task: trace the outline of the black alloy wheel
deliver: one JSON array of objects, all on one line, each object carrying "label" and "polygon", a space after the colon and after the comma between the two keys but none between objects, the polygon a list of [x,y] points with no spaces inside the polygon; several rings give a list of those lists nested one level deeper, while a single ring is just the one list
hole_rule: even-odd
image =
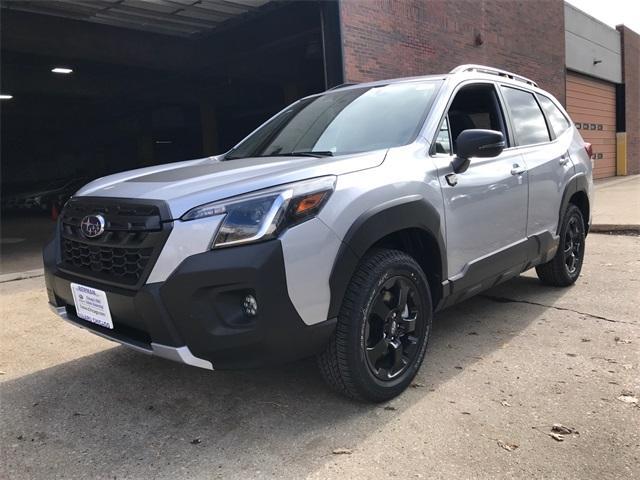
[{"label": "black alloy wheel", "polygon": [[377,249],[369,252],[362,258],[345,293],[334,336],[324,352],[318,356],[318,363],[323,377],[330,386],[341,393],[355,399],[377,402],[386,401],[398,395],[408,387],[423,362],[430,333],[433,313],[430,291],[426,276],[416,261],[404,252],[388,249]]},{"label": "black alloy wheel", "polygon": [[542,282],[548,285],[565,287],[573,284],[579,276],[582,268],[585,250],[586,229],[584,219],[581,210],[575,205],[570,203],[564,215],[559,233],[559,244],[556,252],[553,258],[547,262],[536,267],[536,271],[538,276]]},{"label": "black alloy wheel", "polygon": [[417,287],[412,279],[406,276],[395,276],[386,281],[377,293],[367,317],[364,334],[367,363],[376,378],[385,381],[395,378],[402,374],[414,360],[418,352],[418,342],[422,335],[424,328],[424,323],[420,317],[424,307],[417,291]]},{"label": "black alloy wheel", "polygon": [[569,219],[564,237],[563,248],[563,252],[568,275],[574,275],[580,266],[582,259],[582,253],[584,242],[584,229],[582,223],[577,215],[572,215]]}]

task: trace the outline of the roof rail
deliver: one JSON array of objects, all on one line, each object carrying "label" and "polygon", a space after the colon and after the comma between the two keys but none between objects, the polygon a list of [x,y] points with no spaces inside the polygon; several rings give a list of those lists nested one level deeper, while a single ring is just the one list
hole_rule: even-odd
[{"label": "roof rail", "polygon": [[344,83],[337,85],[330,88],[325,91],[329,91],[338,89],[354,85],[357,85],[357,83]]},{"label": "roof rail", "polygon": [[526,77],[504,70],[499,69],[497,68],[480,65],[470,64],[466,64],[455,67],[455,68],[449,72],[452,74],[475,71],[479,73],[491,74],[508,78],[514,80],[523,82],[538,88],[537,83]]}]

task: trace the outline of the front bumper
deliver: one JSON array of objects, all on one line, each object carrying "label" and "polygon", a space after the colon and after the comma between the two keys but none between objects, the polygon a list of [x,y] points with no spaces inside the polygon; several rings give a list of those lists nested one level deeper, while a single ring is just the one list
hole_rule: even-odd
[{"label": "front bumper", "polygon": [[74,325],[88,330],[93,333],[109,340],[115,341],[123,345],[142,353],[155,355],[163,358],[198,367],[213,370],[211,362],[195,357],[191,352],[187,346],[178,347],[174,347],[151,342],[148,347],[143,344],[130,341],[128,338],[115,335],[109,335],[92,328],[92,324],[82,320],[75,316],[70,316],[65,307],[56,307],[50,304],[51,310],[62,319]]},{"label": "front bumper", "polygon": [[[164,282],[146,284],[136,289],[116,287],[60,269],[58,259],[58,240],[54,239],[44,250],[45,280],[50,303],[55,312],[64,319],[91,332],[140,351],[199,367],[213,369],[242,368],[281,363],[316,354],[324,348],[335,328],[335,319],[308,326],[300,318],[288,295],[282,248],[280,240],[205,252],[187,257]],[[70,286],[72,281],[105,291],[114,325],[113,330],[80,319],[76,314]],[[241,307],[247,294],[257,299],[258,308],[256,316],[248,316]]]}]

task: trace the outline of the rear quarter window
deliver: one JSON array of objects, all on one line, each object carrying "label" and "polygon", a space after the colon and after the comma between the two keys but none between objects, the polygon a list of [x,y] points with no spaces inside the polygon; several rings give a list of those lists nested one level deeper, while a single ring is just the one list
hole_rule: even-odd
[{"label": "rear quarter window", "polygon": [[570,122],[554,103],[552,100],[547,97],[542,95],[538,95],[539,103],[548,119],[551,127],[556,137],[560,136],[570,126]]},{"label": "rear quarter window", "polygon": [[503,86],[501,88],[510,112],[513,124],[517,145],[528,145],[546,142],[550,142],[550,136],[544,116],[533,94],[529,92],[514,88]]}]

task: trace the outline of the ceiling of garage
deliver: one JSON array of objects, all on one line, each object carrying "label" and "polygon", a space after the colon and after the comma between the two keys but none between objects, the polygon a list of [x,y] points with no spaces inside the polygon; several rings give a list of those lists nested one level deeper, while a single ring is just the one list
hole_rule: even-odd
[{"label": "ceiling of garage", "polygon": [[272,0],[90,0],[40,1],[36,2],[23,0],[4,0],[1,8],[79,20],[126,28],[182,37],[193,37],[212,31],[226,21],[251,12],[270,2]]}]

